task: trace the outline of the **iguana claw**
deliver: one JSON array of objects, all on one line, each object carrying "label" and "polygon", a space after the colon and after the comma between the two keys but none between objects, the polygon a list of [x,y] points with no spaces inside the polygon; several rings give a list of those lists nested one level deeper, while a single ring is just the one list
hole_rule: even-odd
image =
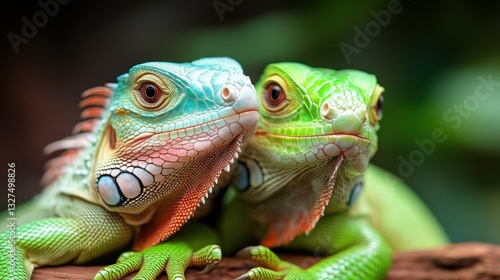
[{"label": "iguana claw", "polygon": [[184,273],[187,268],[193,266],[204,266],[203,270],[198,273],[204,274],[213,271],[218,265],[222,257],[221,248],[217,245],[208,245],[194,252],[191,249],[187,244],[180,242],[165,242],[148,248],[141,252],[124,252],[118,259],[116,264],[103,268],[95,276],[94,280],[116,280],[136,271],[140,272],[132,279],[156,279],[164,270],[167,274],[169,279],[185,279]]},{"label": "iguana claw", "polygon": [[238,280],[279,280],[284,279],[285,275],[283,273],[278,272],[267,269],[260,267],[256,268],[254,268],[237,278],[235,279]]},{"label": "iguana claw", "polygon": [[270,280],[293,279],[311,279],[306,277],[307,272],[295,265],[281,260],[277,255],[268,248],[263,246],[250,246],[239,251],[236,255],[237,258],[244,259],[249,259],[257,263],[260,267],[253,268],[246,273],[235,279],[238,280],[250,279],[253,280]]},{"label": "iguana claw", "polygon": [[201,266],[206,265],[202,270],[197,273],[201,274],[206,274],[212,272],[218,265],[221,260],[222,256],[222,252],[220,246],[216,245],[209,245],[193,253],[191,257],[191,265],[196,266]]}]

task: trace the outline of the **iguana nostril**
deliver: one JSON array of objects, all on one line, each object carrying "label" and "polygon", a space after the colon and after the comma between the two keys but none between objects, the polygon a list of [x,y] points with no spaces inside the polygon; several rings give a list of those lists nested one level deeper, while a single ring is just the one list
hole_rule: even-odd
[{"label": "iguana nostril", "polygon": [[332,106],[327,102],[326,102],[322,105],[321,109],[321,113],[323,117],[329,120],[330,120],[334,119],[336,115],[336,111],[334,107]]},{"label": "iguana nostril", "polygon": [[231,102],[235,100],[236,96],[236,91],[233,89],[228,88],[230,87],[224,87],[221,91],[221,95],[222,99],[226,102]]}]

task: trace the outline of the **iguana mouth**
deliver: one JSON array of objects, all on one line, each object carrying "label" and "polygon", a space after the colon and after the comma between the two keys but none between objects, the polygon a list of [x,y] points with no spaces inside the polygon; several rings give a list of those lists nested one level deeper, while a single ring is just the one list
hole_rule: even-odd
[{"label": "iguana mouth", "polygon": [[[352,161],[357,159],[363,153],[374,154],[377,149],[377,145],[375,141],[366,138],[358,135],[344,134],[325,134],[306,136],[292,136],[262,132],[262,130],[258,130],[255,137],[265,137],[278,146],[286,146],[291,147],[296,146],[300,147],[305,146],[315,155],[314,160],[324,160],[344,154],[346,160]],[[312,147],[314,147],[317,152],[314,153]],[[306,162],[310,162],[310,159],[303,161]]]},{"label": "iguana mouth", "polygon": [[[143,213],[153,204],[162,199],[164,193],[172,193],[166,196],[180,196],[185,186],[190,184],[207,186],[200,195],[190,199],[196,199],[194,206],[204,202],[204,195],[213,191],[213,186],[223,170],[230,171],[230,165],[239,154],[244,146],[255,131],[259,116],[257,110],[243,110],[232,114],[224,113],[224,118],[175,129],[179,125],[186,122],[176,122],[165,124],[161,128],[171,130],[164,132],[144,132],[130,140],[121,140],[110,123],[107,124],[101,143],[98,149],[97,166],[102,166],[96,173],[96,195],[101,198],[110,211],[117,211],[134,215]],[[136,223],[141,223],[145,218],[140,218]],[[123,162],[123,165],[117,165],[116,162]],[[198,116],[198,120],[206,118]],[[197,186],[197,193],[201,189]]]},{"label": "iguana mouth", "polygon": [[261,136],[280,139],[311,139],[326,140],[331,143],[335,143],[335,139],[339,137],[351,137],[374,144],[376,144],[371,140],[365,137],[359,136],[361,135],[347,134],[322,134],[303,136],[293,136],[281,134],[271,133],[266,132],[260,129],[256,131],[255,135],[257,136]]},{"label": "iguana mouth", "polygon": [[231,166],[238,157],[242,150],[241,148],[243,144],[244,131],[237,136],[232,141],[227,147],[221,154],[223,165],[223,169],[216,171],[215,178],[212,182],[211,186],[208,189],[205,194],[201,198],[198,203],[196,207],[199,208],[203,204],[205,204],[206,200],[213,191],[213,188],[219,183],[218,180],[223,170],[224,171],[229,173],[231,170]]},{"label": "iguana mouth", "polygon": [[[252,123],[252,120],[257,118],[248,115],[259,113],[255,110],[241,112],[230,116],[229,116],[215,120],[190,126],[170,130],[158,133],[142,133],[139,137],[135,137],[133,140],[125,141],[121,144],[131,148],[142,145],[148,141],[155,141],[159,139],[165,138],[166,144],[171,144],[176,139],[182,137],[192,137],[188,134],[195,135],[199,135],[199,132],[206,133],[205,137],[201,137],[195,141],[202,143],[205,141],[211,141],[211,139],[206,136],[213,136],[216,132],[212,129],[218,127],[220,132],[226,126],[229,131],[233,131],[230,125],[236,124],[240,125],[244,131],[249,129],[250,125],[246,124],[247,123]],[[210,148],[222,143],[223,142],[214,143],[208,147]],[[251,119],[245,123],[241,121],[241,119]],[[198,146],[203,147],[200,143]],[[194,132],[187,132],[192,131]]]}]

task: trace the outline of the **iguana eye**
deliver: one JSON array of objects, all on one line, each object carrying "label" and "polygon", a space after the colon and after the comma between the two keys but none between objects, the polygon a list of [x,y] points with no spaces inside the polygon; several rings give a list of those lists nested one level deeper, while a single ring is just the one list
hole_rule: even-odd
[{"label": "iguana eye", "polygon": [[270,106],[278,106],[282,101],[286,99],[286,96],[281,86],[277,85],[279,84],[271,83],[273,84],[268,85],[266,89],[266,99]]},{"label": "iguana eye", "polygon": [[140,96],[143,101],[147,104],[152,105],[159,101],[162,97],[163,93],[160,88],[156,85],[152,83],[148,82],[146,82],[141,85],[140,90]]},{"label": "iguana eye", "polygon": [[383,95],[380,95],[374,108],[376,114],[378,119],[381,119],[382,115],[382,110],[384,102],[384,98]]},{"label": "iguana eye", "polygon": [[275,83],[270,83],[270,84],[266,86],[264,93],[264,99],[266,104],[266,108],[271,111],[278,111],[282,109],[287,105],[288,101],[286,97],[286,94],[284,90],[279,84]]},{"label": "iguana eye", "polygon": [[383,115],[382,111],[384,103],[384,98],[382,92],[383,94],[384,89],[380,86],[377,84],[375,88],[375,90],[370,103],[370,124],[372,125],[376,125],[376,123],[382,119],[382,115]]},{"label": "iguana eye", "polygon": [[159,110],[169,104],[172,96],[176,94],[176,89],[174,85],[168,80],[151,73],[145,73],[137,78],[134,83],[133,86],[134,91],[133,92],[134,100],[138,106],[143,108],[143,109],[155,111],[155,110]]}]

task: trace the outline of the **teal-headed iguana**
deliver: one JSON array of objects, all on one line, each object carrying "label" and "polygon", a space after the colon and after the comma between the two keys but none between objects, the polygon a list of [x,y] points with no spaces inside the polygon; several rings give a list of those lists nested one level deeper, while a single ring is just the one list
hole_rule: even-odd
[{"label": "teal-headed iguana", "polygon": [[[46,187],[41,194],[15,211],[17,222],[15,230],[1,233],[0,279],[29,279],[34,267],[85,263],[102,256],[132,247],[136,251],[146,250],[167,239],[160,259],[135,258],[132,265],[104,269],[96,275],[96,279],[115,279],[144,267],[136,277],[143,279],[153,279],[165,268],[170,279],[183,279],[186,267],[193,265],[206,266],[205,272],[216,267],[221,255],[219,246],[204,246],[218,241],[213,235],[203,233],[202,227],[179,232],[184,234],[168,240],[204,205],[206,197],[212,192],[222,171],[229,169],[255,131],[258,120],[258,100],[253,86],[236,61],[228,58],[206,58],[187,63],[150,62],[135,66],[127,73],[118,77],[118,83],[91,89],[83,93],[82,116],[85,120],[75,126],[74,135],[47,146],[46,152],[62,151],[60,156],[48,162],[48,168],[42,180]],[[195,238],[192,234],[200,234],[203,238]],[[129,253],[121,258],[131,259]]]},{"label": "teal-headed iguana", "polygon": [[[260,101],[260,119],[258,129],[242,156],[231,180],[233,192],[227,193],[225,199],[226,206],[220,225],[222,248],[226,253],[249,245],[251,238],[257,238],[261,246],[244,248],[237,256],[253,259],[260,267],[252,269],[238,279],[379,279],[384,277],[390,266],[392,251],[437,246],[446,243],[445,235],[430,213],[409,189],[391,175],[373,166],[369,166],[369,161],[377,149],[377,132],[382,114],[383,88],[377,84],[376,76],[355,70],[336,70],[309,67],[298,63],[277,63],[268,66],[256,86]],[[294,250],[300,250],[327,257],[305,270],[283,261],[267,248],[281,246]]]}]

